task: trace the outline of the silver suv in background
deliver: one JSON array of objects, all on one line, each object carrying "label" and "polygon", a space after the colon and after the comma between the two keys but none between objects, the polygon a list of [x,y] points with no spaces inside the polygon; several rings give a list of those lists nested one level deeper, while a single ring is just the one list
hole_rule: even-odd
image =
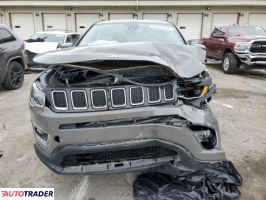
[{"label": "silver suv in background", "polygon": [[74,46],[80,37],[80,34],[76,32],[65,30],[64,30],[53,29],[45,31],[39,32],[34,33],[28,40],[25,40],[25,45],[26,53],[28,57],[28,63],[30,66],[35,64],[37,64],[33,62],[33,58],[39,53],[42,53],[55,50],[57,49],[69,47]]},{"label": "silver suv in background", "polygon": [[3,88],[11,90],[20,88],[22,86],[24,79],[24,71],[27,67],[27,62],[25,54],[24,46],[24,42],[14,33],[12,31],[9,27],[0,24],[0,84],[1,84]]}]

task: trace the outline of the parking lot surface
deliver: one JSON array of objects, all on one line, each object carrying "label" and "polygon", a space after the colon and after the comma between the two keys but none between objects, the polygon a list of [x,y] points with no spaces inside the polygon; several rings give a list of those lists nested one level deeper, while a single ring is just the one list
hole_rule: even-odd
[{"label": "parking lot surface", "polygon": [[[132,185],[129,180],[131,176],[124,174],[105,175],[97,176],[63,175],[57,175],[51,171],[39,161],[34,152],[33,145],[34,141],[31,126],[28,105],[28,101],[31,83],[37,76],[37,74],[27,74],[25,77],[25,83],[21,89],[12,91],[6,91],[0,88],[0,152],[3,151],[3,155],[0,159],[0,187],[40,187],[55,188],[56,199],[98,200],[105,199],[112,200],[125,199],[132,199]],[[227,155],[227,158],[233,162],[244,178],[243,186],[241,188],[242,195],[241,200],[248,200],[252,199],[261,200],[266,200],[266,108],[266,73],[262,70],[242,72],[237,75],[224,75],[218,65],[209,65],[208,68],[212,75],[217,85],[217,93],[214,97],[211,103],[212,110],[219,122],[222,140],[222,145]]]}]

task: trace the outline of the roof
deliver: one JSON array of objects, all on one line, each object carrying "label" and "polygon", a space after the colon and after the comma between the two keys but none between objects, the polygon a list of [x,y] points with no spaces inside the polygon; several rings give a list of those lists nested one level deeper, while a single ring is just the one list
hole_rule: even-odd
[{"label": "roof", "polygon": [[150,24],[148,23],[164,24],[171,24],[173,23],[168,21],[154,20],[142,20],[136,19],[133,19],[129,20],[106,20],[98,21],[97,24],[107,24],[122,23],[145,23]]},{"label": "roof", "polygon": [[72,34],[75,33],[73,34],[78,34],[80,33],[70,31],[58,30],[47,30],[49,31],[45,31],[35,32],[37,33],[52,34],[65,35]]},{"label": "roof", "polygon": [[238,27],[252,27],[250,26],[258,27],[262,27],[258,25],[242,25],[234,24],[232,25],[220,26],[216,26],[213,28],[221,29],[225,28]]}]

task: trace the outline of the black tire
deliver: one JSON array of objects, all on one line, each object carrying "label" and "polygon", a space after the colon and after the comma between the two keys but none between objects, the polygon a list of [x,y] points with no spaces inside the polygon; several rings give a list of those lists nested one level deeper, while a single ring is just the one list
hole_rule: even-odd
[{"label": "black tire", "polygon": [[232,53],[226,53],[223,58],[222,65],[223,72],[227,74],[234,74],[236,71],[238,67],[238,58]]},{"label": "black tire", "polygon": [[2,84],[3,88],[10,90],[12,90],[20,88],[22,86],[24,79],[24,70],[21,64],[15,61],[11,61],[7,67],[7,70],[4,81]]}]

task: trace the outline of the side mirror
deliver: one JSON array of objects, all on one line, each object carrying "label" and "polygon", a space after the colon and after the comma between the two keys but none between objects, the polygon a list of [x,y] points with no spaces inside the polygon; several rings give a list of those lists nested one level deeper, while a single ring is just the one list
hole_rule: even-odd
[{"label": "side mirror", "polygon": [[225,39],[225,35],[223,34],[215,33],[211,36],[214,38],[221,39]]},{"label": "side mirror", "polygon": [[201,43],[203,42],[199,39],[195,39],[191,40],[188,40],[187,43],[192,46],[196,46],[201,48],[202,49],[206,51],[206,46]]},{"label": "side mirror", "polygon": [[60,44],[60,48],[68,48],[74,46],[74,44],[72,43],[66,43],[61,45]]}]

